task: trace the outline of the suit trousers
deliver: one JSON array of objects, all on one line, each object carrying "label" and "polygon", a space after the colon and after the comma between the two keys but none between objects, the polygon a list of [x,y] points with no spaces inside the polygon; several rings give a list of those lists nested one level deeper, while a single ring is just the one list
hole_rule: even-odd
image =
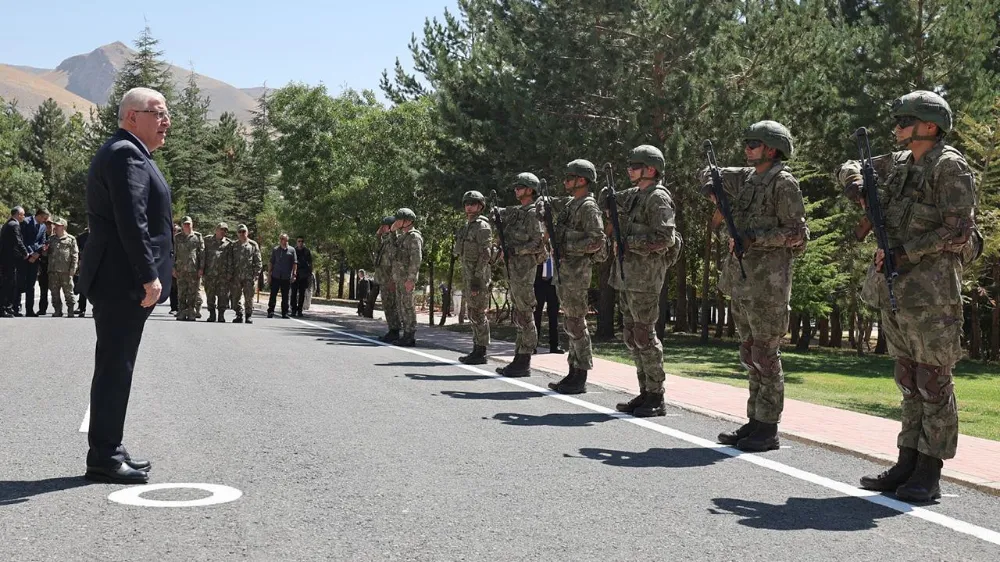
[{"label": "suit trousers", "polygon": [[[20,293],[23,293],[25,297],[24,306],[27,314],[34,313],[34,308],[35,286],[37,282],[38,272],[38,262],[30,263],[25,260],[24,265],[18,268],[19,278],[18,284]],[[16,307],[20,311],[20,299],[18,297]]]},{"label": "suit trousers", "polygon": [[558,321],[560,305],[556,289],[551,280],[537,280],[534,285],[534,290],[537,304],[534,310],[534,323],[536,327],[536,331],[541,335],[541,324],[543,307],[547,308],[548,328],[548,338],[550,350],[554,350],[558,348],[559,344],[558,327]]},{"label": "suit trousers", "polygon": [[291,283],[292,297],[292,308],[293,312],[301,313],[304,305],[306,293],[311,283],[312,274],[307,272],[305,275],[298,276],[295,282]]},{"label": "suit trousers", "polygon": [[97,341],[95,353],[95,368],[91,391],[90,422],[88,437],[90,448],[87,459],[88,466],[106,466],[114,461],[123,462],[118,448],[122,445],[125,418],[129,399],[134,368],[145,323],[153,308],[144,308],[135,300],[99,299],[91,298]]},{"label": "suit trousers", "polygon": [[37,277],[40,290],[38,314],[43,314],[47,313],[49,302],[49,292],[50,280],[47,260],[39,261],[38,273]]},{"label": "suit trousers", "polygon": [[18,297],[18,267],[16,262],[7,262],[0,265],[0,311],[14,312]]},{"label": "suit trousers", "polygon": [[289,309],[289,297],[290,279],[280,279],[271,277],[270,295],[268,307],[268,313],[273,313],[276,305],[277,295],[280,290],[282,300],[281,305],[281,312],[283,316],[287,316]]}]

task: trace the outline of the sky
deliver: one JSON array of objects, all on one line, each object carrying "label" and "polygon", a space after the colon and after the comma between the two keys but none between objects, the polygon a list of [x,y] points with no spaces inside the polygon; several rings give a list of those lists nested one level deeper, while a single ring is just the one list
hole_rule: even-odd
[{"label": "sky", "polygon": [[392,70],[397,56],[406,68],[413,68],[408,46],[412,34],[421,37],[425,18],[442,18],[445,8],[457,14],[456,0],[381,0],[377,1],[311,0],[177,0],[149,4],[99,0],[0,0],[0,63],[53,69],[64,59],[91,51],[100,46],[119,41],[131,46],[147,23],[169,62],[241,88],[265,85],[278,88],[294,80],[312,85],[325,84],[333,95],[347,88],[375,90],[382,98],[378,85],[383,69]]}]

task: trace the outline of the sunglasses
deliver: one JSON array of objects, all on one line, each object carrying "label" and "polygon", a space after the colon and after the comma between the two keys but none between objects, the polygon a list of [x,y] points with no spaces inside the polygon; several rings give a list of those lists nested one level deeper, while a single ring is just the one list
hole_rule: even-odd
[{"label": "sunglasses", "polygon": [[905,129],[909,127],[914,126],[919,120],[918,118],[911,116],[899,116],[895,118],[896,126],[901,129]]},{"label": "sunglasses", "polygon": [[638,162],[632,162],[634,163],[629,163],[628,168],[628,169],[633,170],[640,170],[646,167],[646,165],[642,163]]},{"label": "sunglasses", "polygon": [[763,141],[755,140],[745,140],[745,147],[751,150],[757,149],[764,145]]},{"label": "sunglasses", "polygon": [[570,182],[576,180],[576,179],[582,177],[577,175],[571,174],[566,174],[563,179],[564,182]]}]

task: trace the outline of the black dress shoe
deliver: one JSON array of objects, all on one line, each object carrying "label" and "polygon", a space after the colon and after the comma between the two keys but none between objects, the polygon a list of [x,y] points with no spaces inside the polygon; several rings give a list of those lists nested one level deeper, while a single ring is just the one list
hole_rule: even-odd
[{"label": "black dress shoe", "polygon": [[149,472],[152,466],[150,461],[145,459],[141,459],[129,457],[123,462],[127,465],[133,469],[138,470],[144,472]]},{"label": "black dress shoe", "polygon": [[123,462],[119,464],[116,468],[104,467],[88,466],[85,476],[86,479],[97,482],[121,484],[144,484],[148,482],[149,476],[147,472],[135,469]]}]

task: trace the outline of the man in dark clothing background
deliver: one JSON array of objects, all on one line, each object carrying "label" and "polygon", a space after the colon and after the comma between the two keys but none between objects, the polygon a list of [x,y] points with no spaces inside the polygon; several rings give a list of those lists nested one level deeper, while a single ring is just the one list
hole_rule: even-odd
[{"label": "man in dark clothing background", "polygon": [[[50,215],[46,209],[38,209],[34,216],[26,218],[20,225],[24,244],[29,253],[29,259],[19,267],[19,292],[24,294],[25,317],[37,317],[34,304],[35,288],[38,279],[39,261],[43,253],[47,250],[46,242],[46,224]],[[20,308],[20,297],[16,305],[18,311]],[[43,288],[43,292],[48,290]]]},{"label": "man in dark clothing background", "polygon": [[358,306],[357,315],[363,317],[369,317],[367,309],[368,303],[368,298],[371,291],[371,281],[367,277],[365,270],[361,269],[358,272],[357,288],[356,295],[358,299]]},{"label": "man in dark clothing background", "polygon": [[11,213],[7,221],[0,231],[0,317],[23,316],[20,312],[15,309],[15,304],[18,300],[18,284],[19,270],[26,262],[29,252],[24,243],[20,225],[24,218],[24,209],[18,206],[11,209]]},{"label": "man in dark clothing background", "polygon": [[304,246],[304,237],[298,237],[295,249],[297,264],[297,274],[291,285],[292,293],[292,316],[302,317],[303,313],[303,306],[305,299],[306,293],[312,281],[312,274],[313,264],[310,250]]},{"label": "man in dark clothing background", "polygon": [[[74,288],[74,292],[78,294],[77,316],[84,317],[86,313],[87,303],[87,296],[80,291],[79,282],[79,276],[78,274],[73,277]],[[78,272],[82,267],[82,259],[88,238],[89,238],[89,227],[77,236],[77,241],[81,262],[78,266]]]},{"label": "man in dark clothing background", "polygon": [[552,283],[553,275],[553,265],[552,260],[550,256],[545,262],[537,267],[534,285],[534,291],[537,303],[534,312],[534,321],[537,332],[541,334],[541,323],[543,307],[547,307],[547,313],[549,325],[549,343],[550,353],[565,353],[559,346],[558,325],[559,301],[555,287]]},{"label": "man in dark clothing background", "polygon": [[295,249],[288,245],[288,234],[280,234],[279,245],[274,247],[271,253],[269,270],[270,274],[270,294],[267,317],[272,318],[276,304],[277,294],[280,289],[282,300],[282,318],[288,318],[289,302],[289,292],[290,284],[295,281],[297,270],[297,258]]}]

